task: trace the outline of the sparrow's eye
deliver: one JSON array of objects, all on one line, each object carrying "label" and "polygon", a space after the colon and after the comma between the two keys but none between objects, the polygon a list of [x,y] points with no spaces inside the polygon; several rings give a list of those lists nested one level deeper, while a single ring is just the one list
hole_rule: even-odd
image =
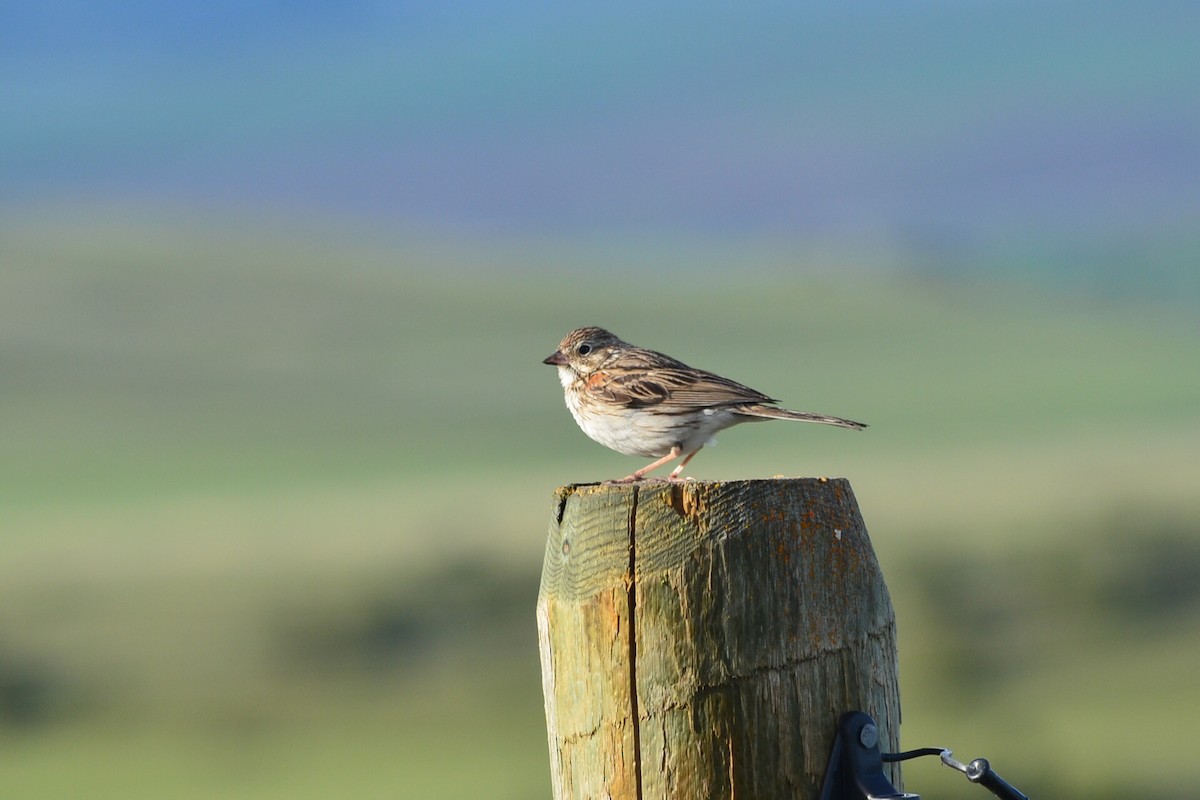
[{"label": "sparrow's eye", "polygon": [[577,354],[584,356],[588,355],[593,349],[592,345],[586,342],[578,345],[576,349]]}]

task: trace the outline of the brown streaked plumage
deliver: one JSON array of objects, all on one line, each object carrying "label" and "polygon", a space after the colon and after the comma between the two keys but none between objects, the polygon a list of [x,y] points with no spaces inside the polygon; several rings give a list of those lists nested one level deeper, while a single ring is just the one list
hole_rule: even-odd
[{"label": "brown streaked plumage", "polygon": [[721,430],[743,422],[770,419],[805,421],[861,430],[867,425],[838,417],[777,408],[776,400],[742,384],[707,371],[696,369],[664,354],[634,346],[600,327],[583,327],[570,332],[560,343],[557,350],[542,362],[557,367],[569,410],[583,431],[594,440],[623,454],[658,459],[621,480],[634,481],[675,458],[684,457],[669,477],[675,480],[695,454]]}]

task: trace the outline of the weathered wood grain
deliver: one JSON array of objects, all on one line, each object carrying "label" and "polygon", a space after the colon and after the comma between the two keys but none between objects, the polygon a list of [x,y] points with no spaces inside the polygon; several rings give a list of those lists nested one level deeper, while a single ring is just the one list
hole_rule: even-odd
[{"label": "weathered wood grain", "polygon": [[778,479],[756,481],[570,486],[557,490],[538,603],[538,621],[554,798],[816,798],[839,714],[856,708],[871,714],[880,725],[882,749],[898,749],[899,717],[894,611],[849,483],[842,479]]}]

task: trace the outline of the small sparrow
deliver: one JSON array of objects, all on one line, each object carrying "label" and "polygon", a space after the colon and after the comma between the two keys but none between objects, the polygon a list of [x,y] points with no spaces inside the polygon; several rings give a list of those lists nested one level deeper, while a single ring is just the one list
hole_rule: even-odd
[{"label": "small sparrow", "polygon": [[846,419],[773,407],[778,401],[732,380],[687,365],[664,354],[629,344],[603,328],[585,327],[570,332],[543,363],[557,367],[567,406],[579,426],[590,438],[622,454],[658,459],[619,481],[632,482],[676,458],[684,457],[668,478],[674,481],[703,445],[713,442],[715,433],[744,422],[773,419],[813,422],[860,430],[867,425]]}]

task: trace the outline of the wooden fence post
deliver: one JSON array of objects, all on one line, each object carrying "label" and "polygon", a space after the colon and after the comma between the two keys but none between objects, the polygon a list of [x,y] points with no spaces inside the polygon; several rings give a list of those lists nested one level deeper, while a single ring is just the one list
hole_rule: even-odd
[{"label": "wooden fence post", "polygon": [[[748,800],[816,799],[839,716],[848,710],[864,710],[879,723],[881,749],[897,751],[900,720],[894,612],[851,487],[845,479],[776,479],[752,481],[577,485],[556,490],[537,611],[554,798],[678,799],[738,798]],[[899,771],[893,764],[888,777],[900,789]]]}]

